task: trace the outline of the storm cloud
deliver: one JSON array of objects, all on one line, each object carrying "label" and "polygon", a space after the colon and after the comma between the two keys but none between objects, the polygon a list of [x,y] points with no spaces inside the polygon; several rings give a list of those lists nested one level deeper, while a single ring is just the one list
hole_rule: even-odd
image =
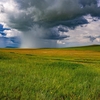
[{"label": "storm cloud", "polygon": [[[99,18],[100,16],[100,8],[98,5],[99,0],[11,0],[7,1],[5,0],[1,0],[0,3],[0,15],[2,18],[1,20],[0,18],[0,22],[4,22],[7,23],[8,26],[19,31],[23,33],[22,39],[23,41],[21,42],[26,44],[21,44],[23,45],[27,44],[31,45],[29,47],[37,47],[41,46],[45,47],[49,44],[50,45],[57,46],[57,40],[62,40],[70,37],[70,35],[66,35],[65,32],[69,32],[67,31],[76,29],[76,27],[81,26],[85,24],[89,24],[88,20],[83,17],[89,14],[93,17],[95,17]],[[8,5],[12,5],[8,7]],[[5,16],[4,18],[1,16]]]}]

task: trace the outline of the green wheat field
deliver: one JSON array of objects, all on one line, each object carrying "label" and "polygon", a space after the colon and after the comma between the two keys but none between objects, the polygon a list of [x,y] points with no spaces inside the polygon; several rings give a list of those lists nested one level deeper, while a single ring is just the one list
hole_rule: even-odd
[{"label": "green wheat field", "polygon": [[100,46],[97,46],[93,45],[95,46],[91,46],[72,48],[52,49],[0,49],[0,100],[100,100]]}]

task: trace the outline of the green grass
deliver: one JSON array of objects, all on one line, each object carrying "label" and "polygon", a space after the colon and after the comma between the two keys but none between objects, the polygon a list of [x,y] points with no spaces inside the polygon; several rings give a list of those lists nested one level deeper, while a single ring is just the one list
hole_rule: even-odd
[{"label": "green grass", "polygon": [[89,46],[84,46],[80,47],[82,46],[78,47],[71,47],[67,49],[81,50],[87,50],[96,51],[100,51],[100,45],[91,45]]},{"label": "green grass", "polygon": [[100,100],[100,54],[99,50],[100,46],[95,46],[93,47],[81,47],[81,49],[77,48],[59,49],[0,49],[0,100]]}]

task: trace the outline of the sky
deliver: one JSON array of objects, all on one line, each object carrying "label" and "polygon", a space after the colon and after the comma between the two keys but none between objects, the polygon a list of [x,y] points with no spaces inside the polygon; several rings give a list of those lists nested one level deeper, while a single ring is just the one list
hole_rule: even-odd
[{"label": "sky", "polygon": [[100,44],[100,0],[0,0],[0,48],[10,47],[25,48],[54,48],[66,47],[79,46],[96,44]]}]

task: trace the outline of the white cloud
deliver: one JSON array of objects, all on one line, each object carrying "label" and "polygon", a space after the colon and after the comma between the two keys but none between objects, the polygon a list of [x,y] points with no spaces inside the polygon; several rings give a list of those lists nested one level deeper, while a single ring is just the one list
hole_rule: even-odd
[{"label": "white cloud", "polygon": [[100,38],[96,38],[96,40],[99,44],[100,42]]},{"label": "white cloud", "polygon": [[22,33],[19,31],[15,29],[10,29],[12,30],[5,30],[4,32],[7,34],[6,37],[12,37],[17,36],[21,36]]},{"label": "white cloud", "polygon": [[61,40],[59,41],[58,39],[57,43],[60,45],[64,43],[64,45],[62,45],[67,47],[68,46],[73,46],[86,45],[95,44],[99,44],[100,42],[100,38],[96,38],[92,43],[89,38],[85,38],[85,36],[91,36],[96,37],[100,36],[100,20],[99,19],[96,21],[92,21],[97,18],[94,17],[93,19],[90,15],[88,15],[84,17],[89,21],[89,24],[82,26],[84,27],[79,26],[74,30],[69,30],[69,32],[65,32],[63,33],[70,36],[69,39],[65,40],[67,39],[63,40]]},{"label": "white cloud", "polygon": [[66,43],[61,40],[57,40],[57,44],[64,44]]}]

